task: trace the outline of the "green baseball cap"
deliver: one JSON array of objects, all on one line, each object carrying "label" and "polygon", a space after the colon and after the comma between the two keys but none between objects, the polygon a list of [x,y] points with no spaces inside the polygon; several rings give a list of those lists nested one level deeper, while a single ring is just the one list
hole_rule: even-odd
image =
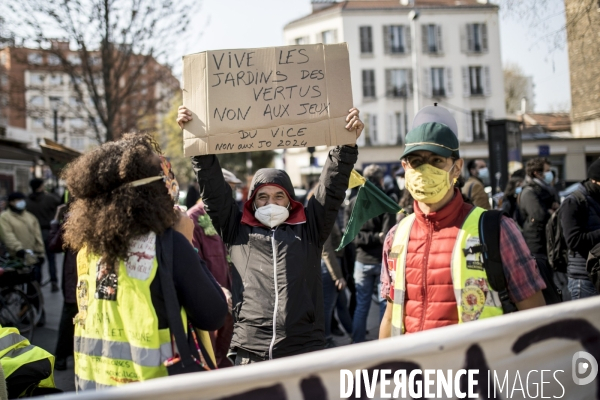
[{"label": "green baseball cap", "polygon": [[459,158],[459,142],[457,137],[449,126],[438,122],[426,122],[415,127],[407,134],[405,142],[405,148],[401,158],[403,158],[412,153],[420,150],[429,151],[444,157],[451,157]]}]

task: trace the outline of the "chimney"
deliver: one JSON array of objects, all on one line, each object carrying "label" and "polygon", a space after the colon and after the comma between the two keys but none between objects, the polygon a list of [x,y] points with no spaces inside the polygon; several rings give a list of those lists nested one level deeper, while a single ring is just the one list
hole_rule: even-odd
[{"label": "chimney", "polygon": [[313,13],[320,10],[330,6],[331,5],[336,3],[338,1],[334,0],[311,0],[312,10]]}]

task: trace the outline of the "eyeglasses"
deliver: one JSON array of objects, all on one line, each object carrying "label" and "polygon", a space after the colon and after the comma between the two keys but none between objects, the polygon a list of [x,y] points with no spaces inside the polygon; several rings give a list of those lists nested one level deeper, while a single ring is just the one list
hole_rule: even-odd
[{"label": "eyeglasses", "polygon": [[436,168],[440,169],[444,169],[448,164],[448,160],[452,158],[443,157],[438,155],[433,155],[426,158],[416,155],[408,155],[405,160],[409,166],[413,169],[417,168],[424,164],[428,164]]}]

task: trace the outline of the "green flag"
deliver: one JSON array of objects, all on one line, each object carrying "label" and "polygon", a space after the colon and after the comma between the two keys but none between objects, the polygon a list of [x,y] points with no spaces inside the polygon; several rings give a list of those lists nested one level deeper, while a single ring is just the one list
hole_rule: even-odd
[{"label": "green flag", "polygon": [[337,250],[340,250],[353,240],[364,224],[369,220],[385,213],[390,213],[395,214],[401,211],[401,207],[396,203],[380,189],[368,180],[363,184],[359,189],[354,207],[340,244]]}]

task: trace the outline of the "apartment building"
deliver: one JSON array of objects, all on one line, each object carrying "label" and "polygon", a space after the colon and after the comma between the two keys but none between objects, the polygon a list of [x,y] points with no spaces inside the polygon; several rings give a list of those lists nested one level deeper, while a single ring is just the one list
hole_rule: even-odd
[{"label": "apartment building", "polygon": [[[99,90],[96,96],[92,96],[78,69],[82,67],[82,61],[78,52],[70,50],[68,42],[52,41],[51,48],[56,47],[66,56],[70,65],[78,71],[75,75],[66,73],[59,57],[52,51],[43,48],[35,49],[11,45],[0,49],[0,135],[6,138],[29,143],[32,148],[39,148],[38,144],[44,138],[55,138],[55,128],[58,142],[82,152],[105,139],[103,123],[95,111],[94,98],[101,99],[103,87],[101,73],[94,76]],[[113,123],[116,136],[131,130],[155,130],[161,117],[168,109],[169,101],[179,86],[179,82],[171,73],[170,69],[160,64],[156,60],[140,55],[132,55],[126,72],[121,75],[120,87],[125,89],[130,75],[137,74],[136,86],[130,89],[132,93],[119,112]],[[92,52],[88,62],[98,70],[101,62],[99,53]],[[94,124],[99,127],[99,133],[94,128]]]},{"label": "apartment building", "polygon": [[[367,128],[358,143],[361,147],[359,165],[373,162],[397,164],[405,135],[410,130],[415,111],[415,101],[418,108],[436,103],[449,109],[457,121],[461,143],[487,144],[486,119],[505,118],[504,91],[498,15],[498,6],[479,0],[415,0],[414,4],[409,1],[353,0],[337,2],[322,0],[313,0],[313,10],[311,14],[287,24],[284,29],[284,44],[336,43],[347,42],[349,51],[354,104],[359,108]],[[286,153],[286,165],[292,174],[305,164],[306,157],[289,150]]]}]

